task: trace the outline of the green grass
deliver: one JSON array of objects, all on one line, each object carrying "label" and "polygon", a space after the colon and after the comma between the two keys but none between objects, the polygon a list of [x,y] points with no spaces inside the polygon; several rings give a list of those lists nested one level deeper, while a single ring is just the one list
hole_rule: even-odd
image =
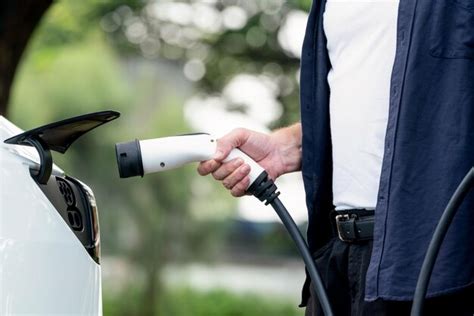
[{"label": "green grass", "polygon": [[[206,292],[202,292],[186,288],[168,291],[155,301],[155,315],[172,316],[258,316],[264,315],[281,316],[303,316],[304,310],[297,307],[295,303],[289,302],[279,299],[272,299],[260,297],[252,294],[236,294],[223,290],[214,290]],[[104,296],[104,315],[145,315],[146,313],[139,292],[135,290],[112,297]]]}]

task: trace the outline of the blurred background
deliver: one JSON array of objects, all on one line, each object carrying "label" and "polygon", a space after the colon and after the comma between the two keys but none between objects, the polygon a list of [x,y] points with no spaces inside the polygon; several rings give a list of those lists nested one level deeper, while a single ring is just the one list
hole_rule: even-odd
[{"label": "blurred background", "polygon": [[[24,130],[72,116],[109,109],[121,112],[121,118],[83,137],[65,155],[55,154],[55,162],[69,174],[82,180],[94,190],[99,208],[101,233],[104,315],[230,315],[234,316],[271,315],[304,315],[298,307],[305,269],[291,241],[270,208],[249,197],[234,199],[221,185],[210,178],[197,176],[194,166],[140,178],[118,179],[114,148],[116,142],[167,136],[199,131],[222,135],[236,127],[247,127],[264,132],[299,121],[298,84],[300,53],[310,0],[204,0],[200,1],[120,0],[40,0],[6,4],[0,18],[0,112]],[[306,216],[303,189],[299,174],[291,174],[278,180],[283,199],[304,232]],[[15,52],[8,52],[7,42],[20,41]]]}]

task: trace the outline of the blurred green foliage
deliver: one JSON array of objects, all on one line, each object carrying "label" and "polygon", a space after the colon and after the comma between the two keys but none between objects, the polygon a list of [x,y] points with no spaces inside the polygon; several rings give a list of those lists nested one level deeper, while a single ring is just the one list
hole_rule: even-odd
[{"label": "blurred green foliage", "polygon": [[[169,290],[163,298],[167,303],[156,307],[156,314],[162,315],[185,316],[258,316],[266,315],[279,316],[301,316],[305,313],[294,304],[287,303],[280,300],[270,300],[267,298],[252,294],[233,294],[224,290],[217,289],[207,292],[202,292],[186,288]],[[104,314],[109,315],[126,316],[139,315],[140,307],[136,298],[140,296],[139,290],[133,289],[114,297],[110,297],[104,296]]]},{"label": "blurred green foliage", "polygon": [[[284,109],[283,114],[271,127],[285,126],[299,120],[298,84],[297,79],[300,63],[298,57],[282,48],[279,39],[279,29],[292,12],[309,11],[312,0],[293,0],[289,1],[275,0],[227,0],[206,2],[197,0],[184,0],[182,1],[146,1],[140,6],[119,6],[114,10],[110,10],[100,22],[114,45],[124,54],[140,54],[149,59],[162,58],[182,64],[191,61],[204,65],[205,73],[195,79],[201,93],[212,95],[220,94],[227,84],[237,75],[243,73],[258,75],[264,74],[272,78],[278,88],[276,98]],[[226,14],[233,10],[234,16],[245,16],[242,26],[217,26],[219,20],[225,25]],[[228,109],[245,112],[245,108],[226,99]],[[208,15],[190,24],[189,9],[192,15]],[[170,3],[181,4],[172,9]],[[240,8],[240,14],[235,13],[235,8]]]},{"label": "blurred green foliage", "polygon": [[111,49],[98,39],[90,38],[87,42],[83,41],[51,50],[50,48],[34,50],[30,50],[17,75],[12,98],[11,117],[19,124],[25,127],[31,126],[60,119],[75,113],[85,113],[103,108],[122,109],[126,108],[132,97],[130,88],[123,79],[120,70],[120,66]]}]

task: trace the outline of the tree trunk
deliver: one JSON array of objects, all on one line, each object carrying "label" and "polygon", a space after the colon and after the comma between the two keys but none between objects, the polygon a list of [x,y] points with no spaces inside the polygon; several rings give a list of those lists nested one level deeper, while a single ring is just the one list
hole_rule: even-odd
[{"label": "tree trunk", "polygon": [[5,0],[0,2],[0,115],[6,115],[10,92],[15,72],[27,43],[39,21],[53,0]]},{"label": "tree trunk", "polygon": [[158,279],[161,270],[156,267],[149,266],[147,270],[145,288],[144,286],[143,301],[142,309],[141,311],[143,315],[156,315],[156,308],[159,303],[159,299],[161,288],[161,283]]}]

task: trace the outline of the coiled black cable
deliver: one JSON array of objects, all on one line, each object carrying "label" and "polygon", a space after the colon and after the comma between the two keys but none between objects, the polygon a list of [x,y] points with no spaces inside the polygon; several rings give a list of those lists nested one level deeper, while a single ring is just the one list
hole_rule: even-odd
[{"label": "coiled black cable", "polygon": [[441,217],[431,240],[420,272],[415,291],[413,303],[411,311],[411,316],[421,316],[423,311],[423,306],[429,282],[437,256],[439,252],[442,243],[454,216],[456,212],[471,188],[474,187],[474,167],[469,171],[460,184],[451,198]]},{"label": "coiled black cable", "polygon": [[276,186],[271,179],[269,179],[266,172],[262,172],[262,173],[247,190],[247,192],[251,193],[261,201],[271,205],[281,220],[286,229],[293,240],[304,261],[312,282],[315,292],[320,303],[325,316],[333,316],[332,309],[325,289],[321,278],[307,245],[296,224],[281,201],[278,197],[279,193]]}]

